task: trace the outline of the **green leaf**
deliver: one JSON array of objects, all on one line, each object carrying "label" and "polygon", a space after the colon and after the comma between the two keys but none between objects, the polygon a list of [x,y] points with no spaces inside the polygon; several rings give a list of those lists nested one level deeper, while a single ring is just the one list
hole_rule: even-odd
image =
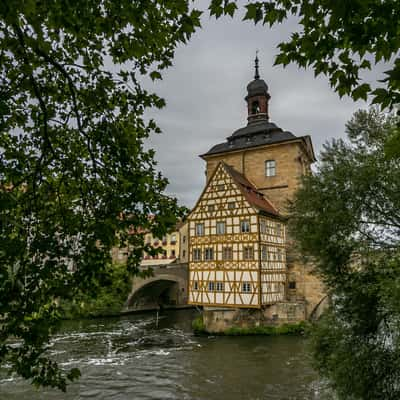
[{"label": "green leaf", "polygon": [[236,6],[235,2],[230,2],[225,6],[224,10],[225,14],[227,14],[233,17],[235,12],[237,9],[237,4]]},{"label": "green leaf", "polygon": [[255,24],[259,22],[262,19],[263,15],[262,9],[260,4],[249,4],[245,6],[247,10],[243,20],[253,20]]},{"label": "green leaf", "polygon": [[352,94],[351,94],[354,101],[358,100],[359,99],[367,100],[368,93],[369,93],[371,89],[369,84],[365,83],[353,90]]},{"label": "green leaf", "polygon": [[150,73],[150,77],[153,81],[157,79],[162,79],[162,78],[161,74],[157,71],[153,71]]}]

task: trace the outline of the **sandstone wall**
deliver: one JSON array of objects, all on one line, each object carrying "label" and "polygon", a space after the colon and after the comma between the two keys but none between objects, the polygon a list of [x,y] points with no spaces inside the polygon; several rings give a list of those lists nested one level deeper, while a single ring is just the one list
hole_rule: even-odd
[{"label": "sandstone wall", "polygon": [[[313,266],[310,264],[303,263],[299,261],[294,261],[288,265],[288,285],[287,296],[288,300],[296,302],[300,301],[305,303],[306,317],[308,320],[315,309],[326,296],[324,286],[319,278],[313,272]],[[290,289],[290,282],[296,282],[296,289]]]},{"label": "sandstone wall", "polygon": [[305,303],[301,302],[280,302],[262,309],[232,309],[204,308],[203,313],[203,319],[206,331],[210,333],[221,333],[233,327],[240,328],[251,328],[263,326],[278,326],[287,323],[291,324],[300,322],[306,319]]}]

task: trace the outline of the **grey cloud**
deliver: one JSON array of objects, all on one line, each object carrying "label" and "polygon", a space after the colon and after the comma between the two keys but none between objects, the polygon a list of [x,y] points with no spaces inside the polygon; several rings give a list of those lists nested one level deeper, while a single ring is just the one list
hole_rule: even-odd
[{"label": "grey cloud", "polygon": [[[277,44],[288,37],[291,31],[297,29],[293,19],[271,31],[268,27],[256,26],[239,20],[221,19],[216,21],[205,16],[202,28],[188,44],[177,49],[173,67],[166,71],[162,81],[148,85],[148,89],[153,90],[166,99],[167,105],[163,110],[153,111],[148,115],[156,119],[164,134],[150,137],[147,145],[155,149],[159,168],[170,181],[168,193],[177,197],[181,203],[192,208],[205,183],[205,163],[198,156],[215,144],[221,142],[235,130],[246,124],[246,105],[244,99],[248,82],[253,78],[253,61],[256,49],[260,49],[261,76],[269,86],[271,95],[270,108],[270,117],[277,125],[298,135],[311,134],[317,155],[326,139],[344,137],[344,125],[356,109],[367,107],[365,102],[355,103],[347,98],[340,99],[331,89],[326,78],[315,78],[312,70],[300,70],[293,65],[286,68],[272,66]],[[376,79],[376,75],[369,73],[369,79]]]}]

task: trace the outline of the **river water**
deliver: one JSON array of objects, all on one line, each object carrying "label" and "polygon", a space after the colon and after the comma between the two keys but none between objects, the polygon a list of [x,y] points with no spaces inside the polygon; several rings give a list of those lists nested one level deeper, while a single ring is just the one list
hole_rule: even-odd
[{"label": "river water", "polygon": [[289,399],[294,400],[331,399],[310,365],[310,360],[306,347],[306,342],[303,338],[286,336],[276,337],[223,337],[219,336],[201,337],[194,336],[191,331],[191,320],[197,315],[195,310],[168,311],[160,316],[157,327],[156,315],[152,313],[104,319],[72,321],[65,322],[59,333],[53,337],[49,353],[65,368],[79,367],[82,374],[80,380],[68,386],[67,394],[52,389],[38,390],[19,378],[6,376],[4,370],[0,372],[0,400],[90,399],[125,400],[166,400],[170,399],[185,400],[224,400]]}]

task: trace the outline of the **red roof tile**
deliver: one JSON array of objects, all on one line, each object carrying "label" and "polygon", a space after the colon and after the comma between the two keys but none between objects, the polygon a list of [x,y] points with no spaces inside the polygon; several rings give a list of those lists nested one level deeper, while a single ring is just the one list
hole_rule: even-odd
[{"label": "red roof tile", "polygon": [[225,163],[223,163],[226,170],[238,186],[249,204],[260,210],[264,211],[269,214],[281,217],[278,211],[275,207],[262,193],[258,191],[252,183],[243,175],[230,166]]}]

